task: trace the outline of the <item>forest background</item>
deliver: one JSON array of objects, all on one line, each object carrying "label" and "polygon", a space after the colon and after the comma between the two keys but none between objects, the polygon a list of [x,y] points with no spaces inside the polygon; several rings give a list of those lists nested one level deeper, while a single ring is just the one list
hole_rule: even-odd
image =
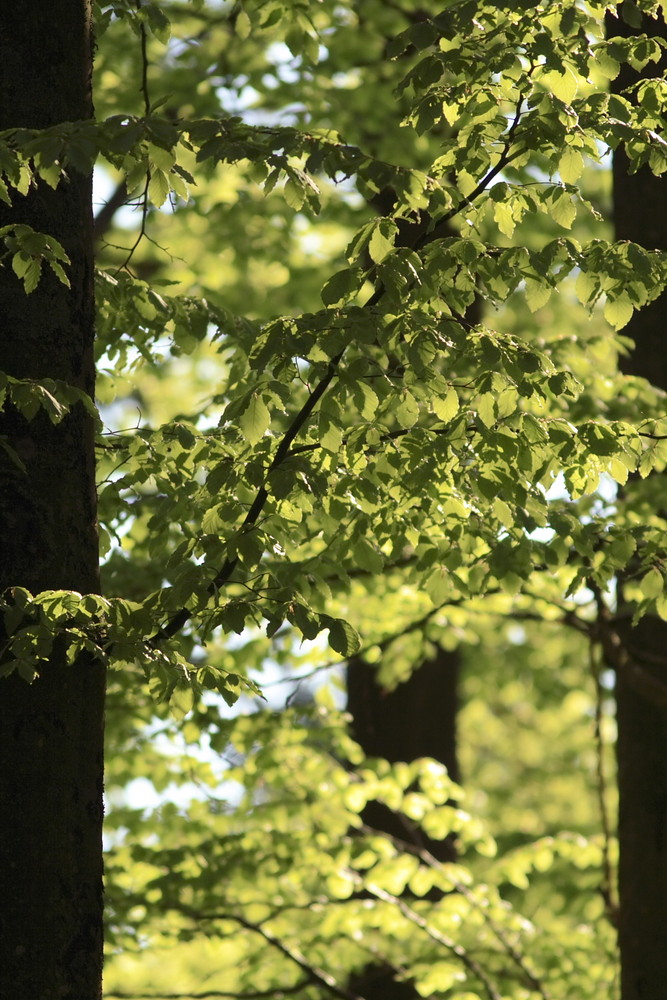
[{"label": "forest background", "polygon": [[[285,997],[357,1000],[662,997],[667,976],[667,708],[664,484],[667,370],[660,297],[666,278],[664,19],[657,4],[425,2],[97,2],[92,117],[88,2],[61,2],[0,13],[3,339],[0,346],[3,558],[2,897],[7,903],[0,996],[79,1000],[100,995],[101,709],[106,674],[106,997],[113,998]],[[95,240],[96,410],[92,403],[92,236]],[[92,494],[94,445],[101,559],[99,580]],[[90,179],[98,170],[93,234]]]}]

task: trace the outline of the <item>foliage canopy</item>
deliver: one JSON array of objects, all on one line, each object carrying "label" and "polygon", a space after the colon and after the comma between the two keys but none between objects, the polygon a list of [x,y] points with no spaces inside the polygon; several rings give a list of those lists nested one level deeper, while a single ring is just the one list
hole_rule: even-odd
[{"label": "foliage canopy", "polygon": [[[615,847],[608,834],[605,772],[614,731],[602,656],[615,646],[615,582],[621,573],[634,616],[666,616],[664,511],[658,504],[667,452],[664,392],[619,371],[618,361],[632,346],[622,332],[631,315],[662,293],[667,277],[665,253],[610,239],[610,152],[623,149],[630,169],[667,170],[664,79],[647,77],[622,96],[607,91],[623,62],[642,70],[662,58],[660,39],[603,37],[604,4],[567,1],[537,3],[246,0],[242,2],[97,2],[96,119],[43,130],[14,129],[0,136],[0,198],[21,198],[37,178],[54,188],[95,163],[118,211],[99,210],[98,303],[99,487],[104,596],[15,589],[2,600],[12,665],[29,681],[63,638],[72,660],[84,649],[108,663],[108,889],[110,906],[108,996],[354,996],[349,977],[371,960],[386,962],[423,997],[517,998],[614,995],[614,930],[607,918]],[[338,665],[357,653],[376,664],[387,687],[400,683],[438,644],[468,651],[461,736],[466,792],[433,760],[402,764],[366,760],[344,731]],[[54,238],[17,225],[1,229],[5,258],[30,295],[49,269],[66,284],[68,256]],[[461,860],[449,865],[365,826],[359,814],[369,799],[381,800],[433,839],[456,835]],[[2,394],[29,420],[42,408],[54,423],[89,397],[65,383],[2,377]],[[626,18],[657,14],[656,3],[624,4]]]}]

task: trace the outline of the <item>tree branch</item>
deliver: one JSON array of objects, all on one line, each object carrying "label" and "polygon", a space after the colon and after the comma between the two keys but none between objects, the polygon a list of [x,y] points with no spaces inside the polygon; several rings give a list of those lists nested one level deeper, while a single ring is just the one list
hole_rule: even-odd
[{"label": "tree branch", "polygon": [[[267,471],[267,476],[282,464],[289,455],[292,444],[307,423],[312,413],[335,377],[346,348],[342,348],[329,362],[325,374],[296,415],[281,439]],[[423,233],[412,245],[412,249],[419,250],[439,237],[444,226],[467,205],[471,204],[486,188],[490,182],[512,159],[511,148],[520,119],[524,95],[520,94],[516,107],[514,117],[506,135],[498,162],[480,181],[474,191],[457,206],[438,219],[432,231]],[[266,485],[261,485],[239,529],[240,533],[247,532],[255,526],[263,510],[269,495]],[[162,626],[152,641],[172,638],[190,619],[195,610],[184,606]],[[208,595],[212,596],[228,583],[238,564],[238,557],[227,558],[207,588]],[[385,287],[380,283],[363,307],[368,310],[373,309],[385,295]]]},{"label": "tree branch", "polygon": [[112,224],[115,214],[129,202],[129,195],[125,181],[123,178],[116,186],[110,197],[102,206],[94,217],[94,237],[97,242],[102,241]]},{"label": "tree branch", "polygon": [[311,984],[312,978],[308,977],[290,987],[279,987],[262,991],[242,992],[220,991],[216,990],[200,992],[174,993],[165,993],[161,992],[146,994],[113,991],[104,993],[105,1000],[144,1000],[209,1000],[209,998],[225,998],[229,1000],[269,1000],[279,1000],[283,997],[296,994]]},{"label": "tree branch", "polygon": [[372,835],[378,835],[389,840],[401,851],[415,855],[429,868],[440,871],[446,871],[447,878],[454,886],[456,891],[474,906],[482,915],[485,922],[499,941],[510,958],[520,970],[524,976],[530,989],[538,993],[543,1000],[550,1000],[546,987],[531,969],[527,966],[523,957],[507,938],[504,932],[489,915],[485,907],[479,903],[465,885],[452,878],[450,871],[429,851],[386,832],[377,830],[364,823],[360,828],[362,832]]},{"label": "tree branch", "polygon": [[[457,957],[468,971],[478,979],[484,988],[489,1000],[502,1000],[502,996],[497,990],[477,961],[470,957],[465,948],[443,933],[430,926],[427,920],[414,910],[402,899],[379,887],[367,883],[363,886],[367,892],[377,898],[394,905],[412,923],[419,927],[434,942],[443,946]],[[356,872],[348,872],[357,880],[362,881]]]},{"label": "tree branch", "polygon": [[298,949],[290,947],[260,925],[254,923],[239,915],[224,913],[205,914],[206,920],[230,920],[251,931],[258,934],[264,941],[298,966],[309,978],[310,982],[317,983],[340,1000],[364,1000],[364,998],[340,985],[332,975],[319,967],[310,964],[305,956]]}]

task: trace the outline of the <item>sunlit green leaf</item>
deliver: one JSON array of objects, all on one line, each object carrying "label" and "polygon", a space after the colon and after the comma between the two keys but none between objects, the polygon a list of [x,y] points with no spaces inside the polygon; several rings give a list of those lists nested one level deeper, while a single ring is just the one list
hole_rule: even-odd
[{"label": "sunlit green leaf", "polygon": [[271,417],[269,409],[260,395],[253,393],[247,407],[241,415],[239,420],[241,429],[246,439],[250,444],[254,444],[261,439],[271,422]]}]

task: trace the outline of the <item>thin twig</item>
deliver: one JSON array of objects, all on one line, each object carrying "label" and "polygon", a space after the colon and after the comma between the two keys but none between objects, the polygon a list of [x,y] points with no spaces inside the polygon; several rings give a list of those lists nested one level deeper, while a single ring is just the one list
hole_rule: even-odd
[{"label": "thin twig", "polygon": [[607,793],[608,785],[605,764],[605,746],[602,732],[604,692],[601,682],[599,665],[595,657],[596,645],[592,641],[589,645],[589,656],[590,668],[595,687],[595,702],[594,727],[596,754],[596,791],[603,835],[602,856],[602,881],[601,892],[608,917],[613,926],[617,926],[618,910],[618,901],[615,886],[615,875],[611,861],[610,847],[612,838],[611,824],[607,802]]},{"label": "thin twig", "polygon": [[[135,241],[129,249],[126,257],[122,264],[116,269],[115,274],[127,269],[135,251],[146,234],[146,226],[148,213],[149,197],[148,193],[151,179],[150,166],[147,166],[145,183],[141,198],[141,222],[138,235]],[[140,17],[139,22],[139,28],[141,59],[141,83],[140,90],[143,96],[144,106],[144,111],[146,118],[150,113],[150,98],[148,82],[148,70],[147,37],[144,21]],[[142,0],[136,0],[136,9],[140,12],[142,8]]]},{"label": "thin twig", "polygon": [[439,219],[433,231],[425,234],[414,248],[419,249],[439,238],[441,233],[448,223],[485,191],[492,180],[522,152],[518,149],[513,155],[510,151],[515,138],[515,134],[521,119],[521,110],[525,96],[520,92],[515,109],[514,116],[503,142],[503,148],[497,162],[479,182],[470,194],[462,199],[458,205],[454,206]]},{"label": "thin twig", "polygon": [[539,994],[542,1000],[549,1000],[549,995],[544,985],[534,972],[527,966],[524,958],[509,941],[504,932],[489,915],[485,907],[480,904],[464,884],[453,878],[450,871],[429,851],[395,836],[364,824],[359,828],[363,832],[372,835],[379,835],[389,840],[400,850],[417,856],[428,867],[435,870],[446,872],[446,876],[457,892],[473,905],[481,914],[485,922],[499,941],[511,959],[524,975],[530,988]]},{"label": "thin twig", "polygon": [[267,943],[293,962],[314,981],[318,983],[330,993],[342,1000],[364,1000],[364,998],[340,985],[332,975],[319,967],[310,964],[304,955],[296,948],[291,948],[260,925],[251,922],[239,915],[222,913],[216,916],[220,919],[232,920],[241,926],[258,934]]},{"label": "thin twig", "polygon": [[313,981],[309,977],[290,987],[278,987],[266,990],[247,992],[236,992],[215,990],[202,992],[172,993],[164,993],[160,992],[147,994],[132,993],[113,991],[105,991],[104,996],[105,1000],[155,1000],[208,1000],[208,998],[227,998],[227,1000],[262,1000],[262,998],[274,998],[278,1000],[285,996],[297,994]]},{"label": "thin twig", "polygon": [[[308,420],[312,412],[334,378],[343,355],[343,350],[330,360],[325,374],[297,414],[281,440],[267,471],[267,479],[271,472],[278,468],[287,457],[292,443]],[[262,485],[258,490],[254,500],[241,525],[238,533],[245,533],[255,526],[262,512],[269,495],[266,486]],[[213,595],[228,583],[238,563],[238,556],[226,559],[222,566],[207,588],[207,594]],[[183,627],[193,614],[191,609],[184,607],[174,615],[169,620],[158,632],[156,639],[170,638]]]},{"label": "thin twig", "polygon": [[[276,469],[293,453],[291,446],[309,419],[312,413],[336,376],[346,348],[342,348],[329,362],[325,373],[296,415],[280,441],[267,472],[266,483],[270,473]],[[419,250],[438,237],[441,227],[484,191],[490,182],[512,159],[510,150],[520,119],[523,97],[522,93],[517,103],[514,119],[505,138],[502,152],[496,165],[485,175],[471,194],[457,207],[438,220],[434,230],[418,239],[412,249]],[[159,630],[154,638],[154,642],[173,637],[193,617],[194,609],[185,606],[173,615]],[[256,493],[255,498],[238,531],[245,534],[255,526],[263,510],[269,495],[266,485],[262,484]],[[238,564],[238,556],[226,559],[205,591],[210,596],[214,595],[229,582]],[[368,310],[372,309],[384,298],[385,288],[381,283],[363,306]]]},{"label": "thin twig", "polygon": [[94,236],[97,241],[101,241],[111,226],[114,217],[117,212],[128,204],[129,197],[124,177],[118,184],[108,199],[100,207],[94,218]]},{"label": "thin twig", "polygon": [[[503,594],[501,589],[493,589],[475,598],[462,598],[449,600],[435,607],[420,618],[407,624],[404,628],[377,640],[372,641],[353,655],[353,659],[364,660],[370,651],[377,648],[384,652],[393,642],[422,628],[436,615],[450,607],[460,607],[476,599],[491,597]],[[346,661],[340,658],[319,665],[302,675],[283,678],[263,684],[263,689],[291,683],[296,685],[295,691],[288,697],[287,702],[293,697],[300,684],[311,679],[319,674],[340,666]],[[545,624],[544,617],[536,613],[511,609],[507,611],[497,611],[487,608],[480,609],[471,606],[464,608],[468,614],[500,618],[508,617],[515,621],[533,621]],[[574,612],[566,612],[561,619],[554,619],[546,624],[564,625],[589,636],[591,630],[588,624],[579,620]],[[401,563],[385,566],[386,570],[402,569]],[[548,599],[538,598],[550,603]]]},{"label": "thin twig", "polygon": [[[139,27],[141,54],[142,62],[141,81],[141,85],[140,89],[144,99],[144,112],[147,117],[149,115],[151,106],[148,83],[148,67],[147,44],[147,37],[145,24],[141,16],[139,19]],[[136,0],[136,8],[139,13],[142,8],[142,0]]]},{"label": "thin twig", "polygon": [[141,221],[138,234],[132,246],[127,250],[127,254],[124,260],[116,269],[114,273],[114,277],[118,275],[120,271],[127,270],[130,262],[137,248],[145,236],[148,213],[148,206],[149,202],[148,195],[148,191],[151,178],[150,168],[147,167],[144,187],[140,198],[141,208]]},{"label": "thin twig", "polygon": [[[409,906],[404,900],[377,886],[364,882],[364,889],[370,894],[383,901],[388,902],[397,907],[406,918],[420,928],[434,942],[443,946],[454,954],[471,974],[477,977],[487,994],[489,1000],[502,1000],[501,994],[497,990],[477,961],[471,957],[463,946],[458,944],[450,937],[432,927],[427,920]],[[350,872],[359,882],[363,881],[356,873]]]}]

